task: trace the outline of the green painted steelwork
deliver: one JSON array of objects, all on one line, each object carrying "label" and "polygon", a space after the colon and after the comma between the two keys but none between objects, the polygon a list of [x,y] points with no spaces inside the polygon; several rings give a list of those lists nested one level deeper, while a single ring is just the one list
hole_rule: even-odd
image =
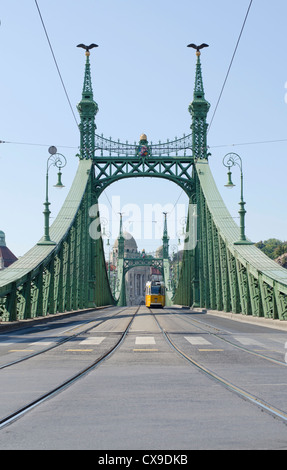
[{"label": "green painted steelwork", "polygon": [[124,274],[125,274],[131,269],[137,267],[152,267],[157,269],[161,272],[163,272],[163,259],[150,257],[148,256],[149,257],[128,258],[124,258]]},{"label": "green painted steelwork", "polygon": [[253,245],[237,244],[240,234],[240,229],[234,221],[227,210],[214,181],[209,166],[207,162],[197,162],[196,169],[198,179],[197,183],[202,215],[200,225],[200,241],[199,245],[201,272],[200,282],[201,306],[250,315],[272,318],[287,319],[287,270],[281,267]]},{"label": "green painted steelwork", "polygon": [[[240,203],[241,217],[240,228],[236,224],[227,209],[215,184],[208,162],[206,139],[207,129],[206,118],[209,107],[209,103],[205,101],[200,62],[200,53],[197,53],[197,61],[194,100],[189,109],[192,115],[193,145],[193,156],[195,160],[193,169],[194,191],[190,199],[190,204],[196,204],[197,210],[197,244],[193,250],[184,249],[179,284],[173,299],[174,303],[236,313],[283,320],[287,320],[287,271],[265,255],[245,237],[245,230],[243,217],[245,213],[242,191]],[[187,233],[190,225],[188,220],[187,225]]]},{"label": "green painted steelwork", "polygon": [[82,93],[82,98],[80,102],[77,107],[81,118],[81,121],[79,126],[80,130],[80,152],[81,150],[80,159],[88,159],[93,158],[95,151],[95,129],[96,131],[95,117],[98,111],[98,107],[97,103],[93,99],[93,93],[91,76],[89,56],[90,56],[90,52],[86,50],[86,60],[84,80],[83,88]]},{"label": "green painted steelwork", "polygon": [[102,245],[101,236],[95,241],[89,234],[89,227],[92,221],[89,212],[90,207],[96,203],[93,188],[93,174],[91,161],[85,160],[79,162],[79,167],[72,186],[66,199],[58,215],[50,228],[50,235],[56,246],[37,245],[12,265],[0,273],[0,314],[2,321],[14,321],[67,311],[114,303],[112,297],[107,290],[103,290],[101,286],[108,282]]},{"label": "green painted steelwork", "polygon": [[192,157],[150,157],[144,159],[138,156],[120,157],[99,156],[94,158],[94,165],[96,173],[96,189],[98,196],[111,184],[121,179],[135,177],[160,177],[171,181],[179,185],[186,193],[190,197],[193,190],[194,182],[191,176],[193,161]]},{"label": "green painted steelwork", "polygon": [[95,189],[95,177],[93,164],[91,158],[94,153],[94,138],[95,128],[94,119],[98,108],[93,99],[90,72],[89,55],[87,55],[82,99],[78,107],[81,118],[80,130],[81,134],[81,148],[82,154],[90,158],[80,158],[78,170],[68,195],[58,215],[50,228],[50,238],[56,245],[38,244],[11,266],[0,273],[0,317],[2,321],[13,321],[43,316],[56,313],[112,304],[114,300],[110,291],[104,256],[100,222],[96,223],[97,234],[90,235],[90,228],[99,218],[99,213],[95,214],[94,221],[90,215],[90,208],[95,207],[98,201]]},{"label": "green painted steelwork", "polygon": [[[197,54],[194,95],[189,108],[192,118],[191,133],[183,138],[154,145],[148,142],[146,136],[141,136],[140,143],[132,145],[112,141],[96,134],[95,116],[99,105],[93,100],[89,56],[87,51],[82,99],[78,106],[81,118],[80,131],[81,140],[78,170],[68,196],[48,233],[55,245],[36,245],[25,255],[0,274],[0,316],[2,321],[12,321],[68,311],[115,303],[109,284],[104,256],[99,213],[90,209],[97,206],[99,196],[106,187],[119,179],[134,177],[157,177],[169,179],[181,187],[189,197],[189,208],[184,249],[179,280],[174,297],[168,292],[167,305],[173,303],[276,319],[287,320],[287,271],[266,256],[253,245],[237,243],[244,234],[243,217],[240,230],[227,210],[214,181],[208,164],[207,131],[207,115],[210,104],[205,100],[199,50]],[[124,278],[126,270],[122,238],[120,239],[115,296],[119,305],[126,305]],[[169,261],[166,249],[163,258],[163,269],[165,284],[169,285]],[[189,244],[192,236],[196,239],[194,244]]]}]

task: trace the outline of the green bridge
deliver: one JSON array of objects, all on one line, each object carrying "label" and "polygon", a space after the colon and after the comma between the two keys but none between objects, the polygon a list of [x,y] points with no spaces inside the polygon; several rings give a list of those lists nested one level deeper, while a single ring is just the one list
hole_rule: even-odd
[{"label": "green bridge", "polygon": [[[112,183],[121,179],[135,177],[156,177],[168,179],[183,189],[188,197],[189,205],[182,262],[176,290],[167,293],[168,305],[176,304],[283,320],[287,320],[287,271],[262,253],[245,237],[243,190],[240,205],[240,227],[236,224],[230,215],[218,191],[208,163],[207,130],[207,116],[210,105],[205,98],[199,49],[197,53],[194,94],[189,109],[192,118],[191,133],[180,139],[151,145],[143,133],[138,144],[116,142],[96,134],[95,117],[99,108],[93,97],[90,67],[90,53],[87,47],[82,98],[78,106],[80,117],[80,148],[78,169],[67,197],[54,222],[49,226],[49,203],[47,197],[45,205],[45,233],[43,238],[21,258],[0,273],[0,318],[2,322],[21,320],[63,312],[108,305],[125,305],[125,273],[138,262],[124,259],[124,239],[120,227],[116,290],[112,292],[109,282],[104,253],[99,210],[89,210],[97,207],[99,196]],[[163,235],[163,255],[158,265],[168,287],[170,271],[166,226]],[[56,149],[51,146],[50,150],[52,163],[59,168],[59,184],[61,184],[61,169],[64,164]],[[229,184],[231,184],[230,167],[236,164],[240,166],[240,158],[235,154],[230,154],[225,164],[229,170]]]}]

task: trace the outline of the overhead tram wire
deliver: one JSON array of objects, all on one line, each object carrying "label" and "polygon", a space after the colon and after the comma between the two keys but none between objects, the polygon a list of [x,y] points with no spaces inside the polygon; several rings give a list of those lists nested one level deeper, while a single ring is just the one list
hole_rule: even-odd
[{"label": "overhead tram wire", "polygon": [[228,68],[221,91],[210,122],[207,132],[208,133],[210,129],[215,115],[220,101],[227,81],[237,50],[243,31],[246,23],[253,0],[251,0],[248,7],[244,20],[238,39],[232,56],[231,61]]},{"label": "overhead tram wire", "polygon": [[[236,54],[239,43],[246,23],[253,0],[250,0],[250,1],[241,29],[235,48],[232,56],[230,64],[227,71],[226,76],[224,80],[218,100],[209,125],[207,131],[207,135],[210,129],[215,115],[220,101],[227,81],[233,62],[234,58]],[[175,206],[180,198],[182,194],[183,190],[182,189],[179,196],[177,199],[171,212],[174,210]]]},{"label": "overhead tram wire", "polygon": [[[287,142],[287,141],[286,137],[285,139],[276,139],[260,141],[248,142],[243,142],[224,144],[208,146],[209,149],[217,148],[230,147],[242,146],[255,145],[263,144],[278,143]],[[36,146],[41,146],[46,147],[50,144],[25,142],[20,142],[8,141],[0,140],[0,143],[19,145]],[[59,144],[58,147],[65,148],[75,149],[79,149],[79,147],[75,146],[71,146],[63,145]]]},{"label": "overhead tram wire", "polygon": [[[75,114],[65,85],[58,65],[49,36],[42,16],[37,0],[35,0],[35,2],[40,18],[46,37],[53,57],[57,70],[59,76],[70,108],[76,124],[78,131],[79,129],[79,125]],[[107,195],[104,190],[104,193],[108,201],[112,208],[112,205]],[[42,144],[26,144],[29,145],[44,145]],[[4,143],[4,141],[0,141],[0,143]],[[72,148],[74,147],[69,147]]]},{"label": "overhead tram wire", "polygon": [[67,90],[62,77],[52,46],[49,37],[39,6],[37,0],[35,0],[35,2],[40,18],[46,37],[56,66],[57,70],[59,76],[70,108],[75,121],[78,129],[79,131],[79,126],[70,99],[68,95]]}]

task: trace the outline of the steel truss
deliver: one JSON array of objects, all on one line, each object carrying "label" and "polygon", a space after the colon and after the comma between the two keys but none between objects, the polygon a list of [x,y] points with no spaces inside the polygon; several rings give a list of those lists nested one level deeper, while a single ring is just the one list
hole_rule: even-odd
[{"label": "steel truss", "polygon": [[94,157],[93,160],[95,171],[95,188],[98,195],[108,186],[114,182],[129,177],[159,177],[167,179],[176,183],[190,196],[192,192],[194,181],[193,183],[192,172],[193,161],[192,157],[168,157],[154,158],[149,156],[148,158],[130,157],[103,157]]}]

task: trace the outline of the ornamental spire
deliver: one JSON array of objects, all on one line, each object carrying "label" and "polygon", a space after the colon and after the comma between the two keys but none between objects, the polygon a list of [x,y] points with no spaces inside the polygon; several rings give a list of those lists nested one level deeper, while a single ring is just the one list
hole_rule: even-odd
[{"label": "ornamental spire", "polygon": [[77,107],[81,118],[81,122],[79,126],[81,135],[80,152],[80,159],[89,159],[94,157],[95,147],[95,129],[96,131],[95,117],[98,111],[98,105],[93,99],[93,93],[91,77],[90,64],[89,55],[90,57],[90,49],[94,47],[99,47],[95,44],[91,44],[90,46],[85,46],[84,44],[80,44],[76,47],[81,47],[85,49],[86,61],[83,87],[82,94],[82,99]]},{"label": "ornamental spire", "polygon": [[123,213],[119,213],[120,215],[120,226],[118,240],[118,258],[124,258],[124,244],[125,240],[123,231],[122,214]]},{"label": "ornamental spire", "polygon": [[197,62],[196,67],[196,75],[194,93],[194,98],[204,98],[204,92],[202,76],[201,69],[200,57],[201,53],[200,50],[206,47],[210,47],[208,45],[204,43],[199,46],[196,45],[192,43],[187,46],[196,49]]},{"label": "ornamental spire", "polygon": [[192,122],[191,127],[193,136],[192,137],[192,145],[193,155],[195,159],[207,159],[207,129],[208,125],[206,121],[207,114],[209,110],[210,105],[205,99],[202,75],[200,57],[200,49],[209,45],[203,43],[200,47],[193,44],[187,46],[192,47],[196,49],[196,53],[197,59],[194,91],[193,100],[188,109],[192,117]]},{"label": "ornamental spire", "polygon": [[164,259],[168,259],[169,253],[169,240],[167,228],[167,212],[163,212],[164,216],[164,227],[162,240],[163,244],[163,257]]},{"label": "ornamental spire", "polygon": [[200,57],[200,52],[196,52],[197,57],[196,70],[195,82],[194,91],[194,99],[200,99],[204,98],[204,91],[202,75]]},{"label": "ornamental spire", "polygon": [[88,52],[86,52],[86,58],[85,71],[83,87],[82,96],[83,99],[93,99],[93,93],[92,84],[90,67],[90,63],[89,59],[90,53]]}]

